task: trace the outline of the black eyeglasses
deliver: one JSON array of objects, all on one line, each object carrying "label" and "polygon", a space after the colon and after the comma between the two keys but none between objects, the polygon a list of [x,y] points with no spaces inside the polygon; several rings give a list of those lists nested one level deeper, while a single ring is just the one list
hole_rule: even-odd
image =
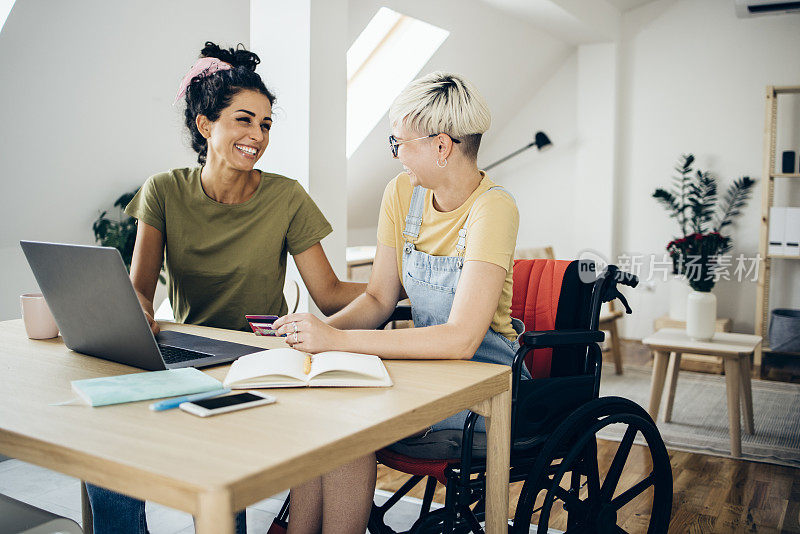
[{"label": "black eyeglasses", "polygon": [[[436,137],[441,134],[437,133],[417,138],[406,140],[399,140],[393,135],[389,135],[389,143],[390,147],[393,157],[398,157],[398,153],[399,145],[409,142],[414,141]],[[444,134],[449,136],[454,143],[460,143],[460,140],[454,138],[448,134]]]}]

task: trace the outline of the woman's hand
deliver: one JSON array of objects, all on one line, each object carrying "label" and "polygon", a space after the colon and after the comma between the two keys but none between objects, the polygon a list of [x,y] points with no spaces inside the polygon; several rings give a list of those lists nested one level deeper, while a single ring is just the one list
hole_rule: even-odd
[{"label": "woman's hand", "polygon": [[307,313],[296,313],[284,316],[275,321],[273,327],[279,335],[286,335],[285,341],[292,347],[305,352],[316,353],[328,350],[336,350],[339,346],[339,342],[343,332],[334,328],[325,323],[314,315]]},{"label": "woman's hand", "polygon": [[160,332],[160,327],[158,323],[151,314],[147,310],[143,309],[144,314],[147,320],[153,334],[155,335]]}]

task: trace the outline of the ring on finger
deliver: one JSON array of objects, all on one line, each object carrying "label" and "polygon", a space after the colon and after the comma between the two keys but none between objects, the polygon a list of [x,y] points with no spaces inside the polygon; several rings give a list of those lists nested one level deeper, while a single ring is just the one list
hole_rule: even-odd
[{"label": "ring on finger", "polygon": [[294,340],[295,344],[299,343],[298,337],[298,333],[296,332],[294,332]]},{"label": "ring on finger", "polygon": [[293,322],[293,325],[294,333],[297,334],[299,330],[297,324],[297,322]]}]

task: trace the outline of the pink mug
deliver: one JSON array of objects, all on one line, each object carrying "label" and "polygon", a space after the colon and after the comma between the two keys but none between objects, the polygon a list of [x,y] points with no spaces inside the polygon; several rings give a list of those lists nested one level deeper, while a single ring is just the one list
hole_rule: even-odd
[{"label": "pink mug", "polygon": [[48,339],[58,337],[59,330],[46,302],[41,293],[28,293],[20,296],[23,321],[27,334],[30,339]]}]

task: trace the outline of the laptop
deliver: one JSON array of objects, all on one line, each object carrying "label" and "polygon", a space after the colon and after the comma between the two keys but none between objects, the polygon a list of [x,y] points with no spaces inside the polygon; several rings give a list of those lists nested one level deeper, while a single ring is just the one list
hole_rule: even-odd
[{"label": "laptop", "polygon": [[77,352],[148,370],[160,370],[187,367],[204,367],[232,361],[241,356],[263,350],[264,348],[216,340],[210,338],[171,331],[162,331],[154,337],[139,302],[119,252],[116,248],[26,241],[19,242],[46,301],[56,321],[66,346]]}]

